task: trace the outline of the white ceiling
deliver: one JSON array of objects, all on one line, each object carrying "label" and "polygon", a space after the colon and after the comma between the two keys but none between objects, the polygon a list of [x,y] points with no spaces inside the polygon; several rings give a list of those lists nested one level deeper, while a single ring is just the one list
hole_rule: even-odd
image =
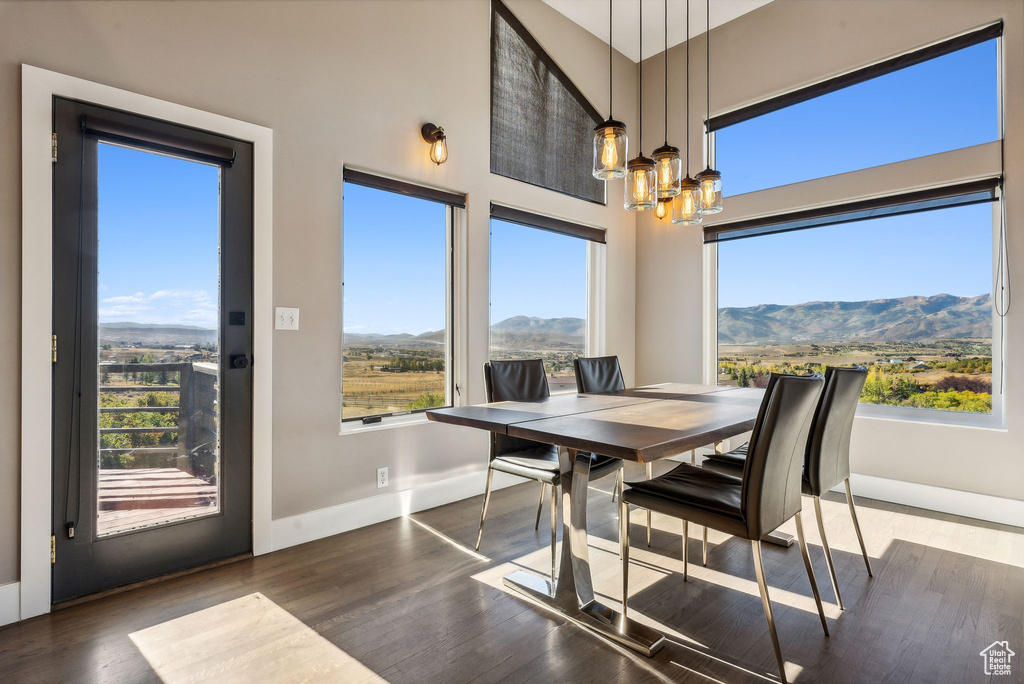
[{"label": "white ceiling", "polygon": [[[642,1],[643,13],[643,59],[659,54],[664,48],[665,0],[617,0],[613,0],[613,26],[614,48],[635,62],[639,56],[639,11],[638,4]],[[543,0],[551,7],[602,40],[608,43],[608,0]],[[711,28],[717,27],[771,2],[771,0],[710,0]],[[668,47],[680,44],[685,41],[686,0],[668,0]],[[706,0],[690,0],[690,38],[704,33],[706,26]]]}]

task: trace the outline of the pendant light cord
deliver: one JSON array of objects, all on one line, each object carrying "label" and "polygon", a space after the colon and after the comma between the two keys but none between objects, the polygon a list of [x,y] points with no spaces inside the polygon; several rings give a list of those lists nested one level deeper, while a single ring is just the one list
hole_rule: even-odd
[{"label": "pendant light cord", "polygon": [[613,31],[613,0],[609,0],[609,120],[613,120]]},{"label": "pendant light cord", "polygon": [[690,60],[689,53],[690,42],[689,31],[689,18],[690,0],[686,0],[685,47],[685,51],[686,63],[685,67],[686,71],[685,86],[685,105],[686,109],[685,116],[685,136],[686,158],[685,162],[686,166],[686,177],[689,178],[689,160],[690,144],[689,115],[690,111],[689,88],[689,64]]},{"label": "pendant light cord", "polygon": [[639,0],[638,4],[639,10],[639,61],[638,66],[639,70],[638,93],[638,132],[639,152],[638,156],[643,157],[642,130],[642,104],[643,100],[642,81],[642,61],[643,63],[642,49],[643,45],[642,40],[642,4],[643,0]]},{"label": "pendant light cord", "polygon": [[706,0],[706,102],[706,108],[707,115],[705,123],[705,140],[706,164],[707,168],[711,168],[710,151],[710,132],[708,129],[708,124],[710,120],[710,0]]},{"label": "pendant light cord", "polygon": [[668,0],[665,0],[664,5],[664,116],[665,146],[668,147],[668,57],[667,53],[668,47],[668,42],[667,38],[668,30]]}]

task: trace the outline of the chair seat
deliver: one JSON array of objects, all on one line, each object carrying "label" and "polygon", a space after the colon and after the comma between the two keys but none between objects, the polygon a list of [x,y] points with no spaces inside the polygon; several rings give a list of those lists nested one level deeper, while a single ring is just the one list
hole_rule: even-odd
[{"label": "chair seat", "polygon": [[679,503],[742,519],[740,503],[741,499],[742,479],[685,464],[681,464],[670,472],[650,480],[630,483],[630,491],[635,491]]},{"label": "chair seat", "polygon": [[[558,448],[550,445],[541,445],[536,447],[507,453],[497,457],[491,462],[491,468],[504,472],[550,483],[555,483],[559,474]],[[591,479],[598,479],[617,469],[622,467],[623,462],[616,458],[580,452],[578,458],[589,457],[591,462],[590,475]]]},{"label": "chair seat", "polygon": [[[742,478],[747,454],[748,444],[744,444],[740,447],[727,453],[712,455],[706,458],[701,467],[715,473]],[[805,469],[802,474],[801,483],[802,495],[815,495]]]}]

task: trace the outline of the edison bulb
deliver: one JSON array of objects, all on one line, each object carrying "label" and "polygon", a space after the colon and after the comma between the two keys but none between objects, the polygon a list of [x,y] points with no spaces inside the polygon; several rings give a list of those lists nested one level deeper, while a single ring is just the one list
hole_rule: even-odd
[{"label": "edison bulb", "polygon": [[638,211],[655,208],[657,201],[656,192],[657,176],[653,159],[641,156],[629,161],[627,168],[627,172],[624,190],[624,207],[629,210]]},{"label": "edison bulb", "polygon": [[448,154],[446,138],[442,135],[431,144],[430,153],[430,157],[431,161],[438,165],[442,164],[448,159]]},{"label": "edison bulb", "polygon": [[679,194],[679,186],[682,176],[682,163],[678,148],[667,144],[655,150],[652,156],[657,170],[657,199],[669,199]]},{"label": "edison bulb", "polygon": [[700,184],[690,177],[685,177],[681,183],[681,193],[673,199],[672,222],[677,225],[698,225],[702,223],[701,211],[702,207],[702,190]]},{"label": "edison bulb", "polygon": [[696,179],[700,187],[702,207],[701,212],[706,215],[719,213],[723,210],[722,195],[722,178],[720,173],[710,168],[707,168],[699,174]]}]

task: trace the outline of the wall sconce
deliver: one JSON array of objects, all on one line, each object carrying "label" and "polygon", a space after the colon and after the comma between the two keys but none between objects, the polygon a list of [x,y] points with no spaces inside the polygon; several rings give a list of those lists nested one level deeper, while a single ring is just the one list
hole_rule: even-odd
[{"label": "wall sconce", "polygon": [[445,132],[442,127],[429,123],[425,123],[421,129],[421,134],[424,140],[431,145],[429,154],[431,161],[438,165],[442,164],[447,160],[448,154]]}]

